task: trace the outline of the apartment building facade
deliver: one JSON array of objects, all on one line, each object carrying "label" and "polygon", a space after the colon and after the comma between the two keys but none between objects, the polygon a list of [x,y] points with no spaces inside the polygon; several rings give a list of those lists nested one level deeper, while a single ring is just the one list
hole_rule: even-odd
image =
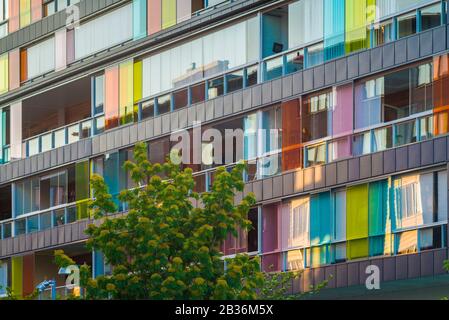
[{"label": "apartment building facade", "polygon": [[[229,236],[222,249],[227,257],[243,252],[260,258],[264,271],[304,270],[303,276],[293,284],[296,291],[304,291],[328,278],[331,289],[365,284],[367,266],[378,266],[382,282],[431,277],[443,274],[443,262],[447,257],[448,230],[449,94],[449,39],[447,0],[76,0],[0,0],[0,296],[10,287],[15,294],[26,296],[43,280],[55,279],[61,288],[65,282],[53,260],[53,250],[62,249],[78,263],[91,265],[94,277],[111,271],[101,252],[89,252],[84,245],[87,237],[83,232],[92,220],[86,203],[91,196],[89,178],[93,173],[102,174],[119,208],[117,214],[126,214],[127,206],[116,198],[121,190],[134,187],[121,166],[132,157],[132,147],[139,141],[147,142],[150,161],[162,163],[175,144],[169,136],[184,129],[190,135],[200,122],[202,133],[209,129],[222,133],[230,129],[243,131],[240,143],[234,143],[232,156],[222,160],[229,167],[241,160],[248,160],[244,192],[236,195],[236,201],[253,191],[258,202],[248,215],[255,228],[236,237]],[[210,141],[200,141],[202,163],[193,165],[197,192],[206,192],[213,181],[217,155],[223,153]]]}]

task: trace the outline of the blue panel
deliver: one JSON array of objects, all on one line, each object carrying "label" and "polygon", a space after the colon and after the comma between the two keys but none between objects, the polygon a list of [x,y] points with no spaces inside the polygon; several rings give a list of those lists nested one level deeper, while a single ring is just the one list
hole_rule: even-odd
[{"label": "blue panel", "polygon": [[95,251],[93,252],[94,260],[94,264],[93,277],[96,278],[96,277],[104,275],[104,256],[101,252],[97,251]]},{"label": "blue panel", "polygon": [[134,40],[142,38],[146,36],[147,34],[147,0],[133,0],[133,36]]},{"label": "blue panel", "polygon": [[324,5],[324,57],[325,61],[333,59],[345,55],[345,0],[325,0]]},{"label": "blue panel", "polygon": [[119,180],[119,169],[120,171],[119,162],[119,153],[118,152],[106,155],[104,163],[104,178],[105,182],[108,187],[109,192],[114,198],[114,202],[118,205],[119,203],[117,197],[120,191]]},{"label": "blue panel", "polygon": [[310,235],[311,245],[314,246],[330,243],[331,239],[332,214],[331,205],[331,197],[330,192],[325,192],[311,198],[310,221]]}]

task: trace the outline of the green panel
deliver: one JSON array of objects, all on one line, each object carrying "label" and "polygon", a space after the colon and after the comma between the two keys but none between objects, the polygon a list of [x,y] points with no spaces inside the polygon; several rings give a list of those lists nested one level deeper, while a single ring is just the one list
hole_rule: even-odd
[{"label": "green panel", "polygon": [[170,27],[176,24],[176,0],[163,0],[162,3],[162,29],[165,29]]},{"label": "green panel", "polygon": [[88,217],[89,215],[88,202],[90,197],[89,186],[89,161],[86,161],[75,164],[76,185],[75,189],[76,193],[77,219],[83,219]]},{"label": "green panel", "polygon": [[11,259],[12,279],[11,283],[11,287],[13,294],[17,296],[22,297],[23,291],[23,257],[15,257]]},{"label": "green panel", "polygon": [[367,238],[363,239],[348,241],[347,246],[347,260],[351,260],[368,257],[369,251],[369,242]]},{"label": "green panel", "polygon": [[388,209],[388,183],[387,179],[382,181],[374,182],[369,185],[369,236],[385,235],[388,230],[386,230],[387,225]]},{"label": "green panel", "polygon": [[331,241],[332,219],[331,201],[331,197],[330,192],[325,192],[311,198],[310,219],[310,237],[312,246],[320,245],[328,243]]},{"label": "green panel", "polygon": [[366,238],[368,237],[368,184],[351,187],[347,189],[347,239],[350,240]]},{"label": "green panel", "polygon": [[345,14],[346,18],[345,29],[346,27],[345,39],[346,53],[348,53],[359,50],[364,49],[369,47],[369,39],[367,27],[375,20],[375,0],[346,0]]}]

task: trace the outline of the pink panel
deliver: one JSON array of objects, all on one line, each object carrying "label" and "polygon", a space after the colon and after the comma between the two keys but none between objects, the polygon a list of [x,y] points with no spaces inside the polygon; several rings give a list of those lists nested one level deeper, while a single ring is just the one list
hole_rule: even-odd
[{"label": "pink panel", "polygon": [[148,0],[148,35],[153,34],[161,30],[162,20],[162,9],[161,0]]},{"label": "pink panel", "polygon": [[333,160],[336,160],[344,158],[349,157],[352,155],[351,148],[351,136],[349,136],[337,140],[334,142],[335,154],[336,158]]},{"label": "pink panel", "polygon": [[191,17],[192,8],[191,1],[179,0],[177,2],[177,23],[190,19]]},{"label": "pink panel", "polygon": [[55,51],[56,49],[55,56],[55,70],[58,71],[66,68],[67,64],[67,34],[66,29],[60,29],[62,30],[58,30],[55,34]]},{"label": "pink panel", "polygon": [[20,49],[16,49],[14,50],[9,52],[9,86],[10,90],[13,90],[20,87]]},{"label": "pink panel", "polygon": [[106,129],[110,129],[118,126],[119,112],[119,66],[109,67],[105,72],[105,121]]},{"label": "pink panel", "polygon": [[262,258],[262,271],[267,272],[272,272],[281,271],[282,266],[281,259],[281,255],[280,253],[276,253],[274,254],[264,255]]},{"label": "pink panel", "polygon": [[20,28],[19,1],[20,0],[8,0],[9,2],[9,33],[16,31]]},{"label": "pink panel", "polygon": [[281,226],[281,215],[280,213],[281,209],[281,205],[276,204],[272,204],[263,207],[263,232],[262,236],[263,242],[263,253],[267,253],[279,250],[280,238],[280,234],[278,226]]},{"label": "pink panel", "polygon": [[353,95],[352,84],[342,86],[338,87],[334,91],[334,95],[336,94],[335,104],[333,114],[333,135],[349,134],[352,133],[353,127]]},{"label": "pink panel", "polygon": [[67,64],[73,63],[75,60],[75,33],[73,28],[72,30],[68,30],[66,34],[66,54],[67,58],[66,59]]},{"label": "pink panel", "polygon": [[18,102],[10,105],[11,128],[11,160],[16,160],[22,158],[22,102]]},{"label": "pink panel", "polygon": [[32,22],[35,22],[42,19],[43,13],[43,9],[42,0],[31,0],[31,15]]}]

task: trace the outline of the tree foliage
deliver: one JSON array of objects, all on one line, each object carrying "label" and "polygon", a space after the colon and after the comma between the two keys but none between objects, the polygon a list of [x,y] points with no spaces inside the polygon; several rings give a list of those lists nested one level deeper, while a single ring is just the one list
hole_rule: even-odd
[{"label": "tree foliage", "polygon": [[[242,178],[245,164],[239,164],[231,171],[218,167],[211,191],[200,194],[191,191],[195,184],[191,169],[182,170],[170,162],[163,164],[151,164],[147,157],[147,147],[142,142],[135,147],[134,160],[125,163],[124,168],[138,187],[120,192],[119,201],[127,203],[129,211],[126,215],[115,217],[109,214],[116,211],[116,206],[102,177],[95,174],[90,180],[94,198],[90,206],[94,217],[102,223],[89,225],[86,233],[90,236],[87,244],[88,249],[102,251],[107,262],[113,266],[112,275],[100,276],[94,279],[90,277],[89,267],[83,266],[81,270],[81,283],[87,299],[215,299],[277,299],[287,294],[294,278],[301,276],[296,273],[284,273],[280,282],[278,277],[260,271],[259,259],[243,255],[224,261],[220,247],[230,233],[236,237],[238,228],[249,230],[252,226],[247,217],[249,209],[255,204],[255,197],[251,193],[238,204],[234,203],[235,191],[243,192],[244,184]],[[59,250],[56,254],[56,263],[61,266],[72,262]],[[199,201],[200,206],[193,206],[192,200]]]}]

